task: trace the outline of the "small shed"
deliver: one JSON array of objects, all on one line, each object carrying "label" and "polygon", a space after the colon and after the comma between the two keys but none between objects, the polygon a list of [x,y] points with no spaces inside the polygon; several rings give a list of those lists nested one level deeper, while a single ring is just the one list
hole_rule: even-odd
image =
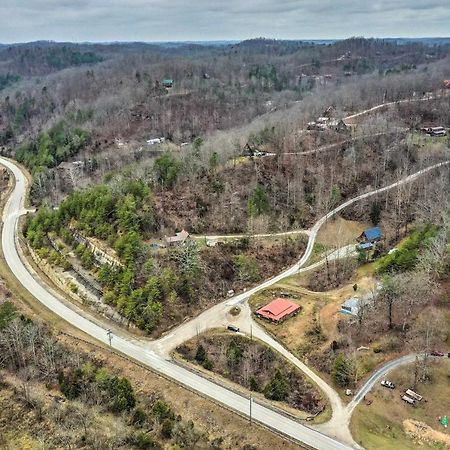
[{"label": "small shed", "polygon": [[361,303],[361,299],[357,297],[354,297],[347,299],[341,306],[340,312],[342,313],[351,315],[356,316],[358,315],[359,309]]},{"label": "small shed", "polygon": [[182,231],[177,233],[173,236],[167,237],[165,239],[167,246],[182,245],[184,245],[189,237],[190,236],[188,232],[187,231],[183,229]]},{"label": "small shed", "polygon": [[172,88],[174,83],[173,79],[165,79],[162,81],[162,85],[166,88]]},{"label": "small shed", "polygon": [[357,248],[358,250],[367,251],[371,250],[373,248],[373,244],[370,242],[366,242],[358,244]]}]

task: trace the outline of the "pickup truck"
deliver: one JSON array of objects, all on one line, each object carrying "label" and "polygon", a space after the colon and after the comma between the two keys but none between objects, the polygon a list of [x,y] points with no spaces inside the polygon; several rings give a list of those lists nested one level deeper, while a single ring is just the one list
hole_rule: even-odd
[{"label": "pickup truck", "polygon": [[234,325],[229,325],[228,324],[227,329],[234,332],[238,332],[240,331],[239,327],[238,327]]}]

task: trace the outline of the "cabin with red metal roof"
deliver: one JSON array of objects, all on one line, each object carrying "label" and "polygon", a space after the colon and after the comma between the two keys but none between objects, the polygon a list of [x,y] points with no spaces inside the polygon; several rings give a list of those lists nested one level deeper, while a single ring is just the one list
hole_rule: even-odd
[{"label": "cabin with red metal roof", "polygon": [[257,316],[271,321],[277,323],[281,322],[294,315],[296,315],[301,308],[299,305],[289,300],[281,298],[277,298],[265,306],[256,311]]}]

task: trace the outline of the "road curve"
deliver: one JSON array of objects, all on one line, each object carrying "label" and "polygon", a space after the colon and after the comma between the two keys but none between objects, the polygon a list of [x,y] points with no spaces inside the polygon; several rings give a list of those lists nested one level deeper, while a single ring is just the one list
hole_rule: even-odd
[{"label": "road curve", "polygon": [[374,372],[356,394],[351,402],[347,406],[347,413],[349,417],[350,417],[354,409],[370,391],[377,382],[384,378],[386,374],[396,368],[404,365],[413,363],[417,357],[421,358],[423,355],[415,354],[410,354],[388,362],[383,366]]},{"label": "road curve", "polygon": [[[69,307],[46,287],[35,280],[22,261],[18,252],[18,219],[24,209],[24,203],[26,192],[26,178],[17,165],[4,158],[0,158],[0,163],[9,169],[15,178],[16,184],[5,206],[3,217],[3,226],[1,239],[4,256],[7,264],[20,283],[42,304],[75,327],[105,344],[109,343],[105,327],[94,322],[93,318],[89,319],[75,306]],[[119,336],[114,336],[111,344],[114,349],[140,362],[153,370],[173,379],[191,389],[216,401],[244,415],[249,416],[249,399],[243,396],[233,392],[179,366],[150,350],[146,344],[135,339],[129,339]],[[348,450],[350,447],[258,403],[253,401],[252,410],[252,419],[314,449],[323,450]]]},{"label": "road curve", "polygon": [[[58,297],[51,293],[49,288],[45,288],[34,279],[21,260],[17,249],[18,243],[18,218],[23,211],[26,192],[26,178],[19,168],[13,162],[1,157],[0,162],[11,171],[16,181],[16,185],[5,206],[2,236],[2,246],[6,262],[10,269],[25,288],[41,303],[74,326],[103,343],[108,344],[106,328],[85,317],[78,308],[66,306]],[[134,359],[196,391],[245,415],[249,415],[249,403],[248,399],[180,367],[149,349],[148,345],[137,340],[115,336],[112,342],[113,348]],[[286,277],[297,273],[304,265],[311,255],[317,234],[323,224],[329,219],[348,206],[358,201],[384,192],[414,180],[432,170],[448,165],[450,161],[444,161],[421,170],[388,186],[366,193],[345,202],[324,216],[312,227],[305,253],[297,264],[275,277],[250,290],[228,300],[227,305],[239,304],[254,293],[266,288]],[[329,450],[349,449],[350,447],[265,407],[254,402],[252,413],[253,419],[290,437],[317,449]]]},{"label": "road curve", "polygon": [[383,193],[392,189],[411,182],[431,171],[450,164],[450,160],[432,165],[402,179],[389,185],[360,195],[348,200],[337,207],[318,220],[310,230],[309,238],[305,252],[298,262],[289,268],[277,275],[255,287],[227,300],[227,305],[232,306],[241,303],[254,294],[273,285],[286,277],[296,274],[305,264],[311,256],[317,235],[321,227],[331,218],[344,209],[352,204],[364,199]]}]

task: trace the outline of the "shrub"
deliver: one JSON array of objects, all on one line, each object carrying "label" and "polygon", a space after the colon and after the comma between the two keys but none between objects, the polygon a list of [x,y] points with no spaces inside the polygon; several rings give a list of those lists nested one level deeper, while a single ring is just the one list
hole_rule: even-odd
[{"label": "shrub", "polygon": [[131,384],[127,378],[123,377],[121,378],[117,377],[113,377],[110,381],[108,388],[109,393],[111,398],[111,410],[114,412],[119,412],[128,411],[134,407],[136,403],[136,400],[133,388]]},{"label": "shrub", "polygon": [[259,392],[260,390],[260,386],[257,380],[254,376],[252,376],[249,381],[250,386],[250,390],[255,392]]},{"label": "shrub", "polygon": [[72,400],[77,398],[81,394],[82,388],[82,378],[83,374],[81,369],[77,369],[67,374],[60,372],[59,379],[59,386],[62,393],[67,399]]},{"label": "shrub", "polygon": [[140,450],[156,449],[157,450],[162,449],[161,445],[150,435],[147,433],[141,433],[136,436],[135,441],[135,447]]},{"label": "shrub", "polygon": [[172,410],[168,404],[162,400],[158,400],[155,404],[152,409],[152,413],[155,418],[161,422],[166,419],[170,419],[174,420],[175,416]]},{"label": "shrub", "polygon": [[204,361],[203,366],[204,368],[208,370],[212,370],[214,366],[213,362],[208,358]]},{"label": "shrub", "polygon": [[286,400],[288,393],[288,383],[286,378],[284,374],[278,369],[277,369],[273,377],[269,383],[268,383],[264,389],[264,393],[265,397],[271,399],[271,400],[282,401]]},{"label": "shrub", "polygon": [[332,376],[333,380],[338,386],[345,387],[350,383],[351,379],[351,363],[346,357],[344,353],[339,353],[335,360],[334,365],[332,372]]},{"label": "shrub", "polygon": [[138,407],[134,409],[131,419],[131,424],[137,428],[141,428],[147,421],[147,413],[140,407]]},{"label": "shrub", "polygon": [[170,439],[172,436],[174,424],[174,420],[169,418],[168,418],[163,421],[160,433],[162,437],[166,439]]},{"label": "shrub", "polygon": [[233,339],[234,340],[231,340],[226,351],[227,360],[227,364],[230,369],[235,369],[240,363],[243,357],[243,351],[242,349],[237,342]]},{"label": "shrub", "polygon": [[16,316],[17,318],[17,310],[15,306],[12,302],[7,301],[6,303],[0,304],[0,330],[4,329]]},{"label": "shrub", "polygon": [[195,360],[201,364],[202,364],[206,361],[207,357],[207,354],[205,349],[203,345],[200,344],[197,348],[197,351],[195,356]]}]

